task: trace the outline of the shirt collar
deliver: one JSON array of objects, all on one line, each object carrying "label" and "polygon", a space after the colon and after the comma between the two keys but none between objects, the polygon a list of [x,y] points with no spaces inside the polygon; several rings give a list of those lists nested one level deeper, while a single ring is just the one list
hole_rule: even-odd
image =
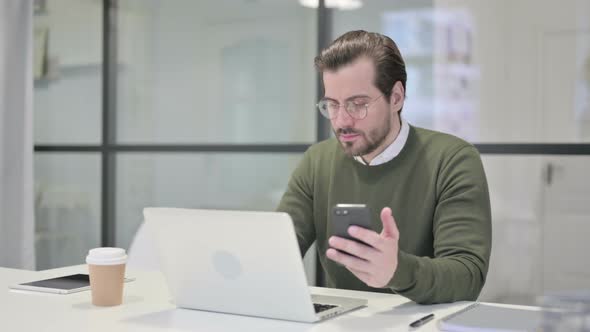
[{"label": "shirt collar", "polygon": [[[372,160],[368,165],[373,166],[383,164],[395,158],[401,151],[405,145],[409,134],[409,125],[405,119],[401,118],[401,128],[399,133],[395,140],[383,151]],[[355,156],[354,159],[362,164],[367,165],[361,156]]]}]

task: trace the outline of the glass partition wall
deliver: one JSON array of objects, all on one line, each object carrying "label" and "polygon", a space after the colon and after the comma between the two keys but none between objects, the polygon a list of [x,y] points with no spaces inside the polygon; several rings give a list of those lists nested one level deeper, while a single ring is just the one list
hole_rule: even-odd
[{"label": "glass partition wall", "polygon": [[318,140],[314,107],[316,96],[316,75],[311,61],[317,52],[317,10],[292,2],[250,2],[238,0],[208,1],[142,1],[48,0],[35,18],[36,29],[42,37],[36,54],[45,65],[35,82],[36,148],[36,208],[38,269],[82,263],[86,249],[101,245],[114,245],[128,248],[142,220],[142,208],[146,206],[164,206],[259,210],[274,210],[291,173],[307,146]]},{"label": "glass partition wall", "polygon": [[36,201],[38,269],[81,263],[85,249],[100,244],[128,247],[142,219],[141,210],[145,205],[260,210],[274,209],[298,160],[308,146],[329,136],[328,124],[315,112],[314,103],[323,96],[312,62],[318,50],[346,31],[360,29],[384,33],[396,41],[406,62],[408,75],[404,116],[411,124],[453,134],[472,142],[481,152],[489,183],[493,214],[494,241],[490,270],[481,300],[533,304],[536,295],[553,290],[590,287],[584,255],[590,248],[581,236],[590,233],[589,215],[590,179],[584,174],[590,163],[590,1],[519,0],[481,1],[458,0],[250,1],[226,0],[221,1],[47,0],[45,10],[35,15],[37,54],[45,65],[35,81]]},{"label": "glass partition wall", "polygon": [[590,246],[583,236],[590,233],[590,210],[587,203],[590,198],[590,179],[586,174],[590,159],[590,2],[573,0],[555,2],[550,0],[484,1],[439,0],[417,1],[412,0],[384,1],[363,1],[362,7],[352,11],[335,9],[332,18],[332,34],[334,38],[351,29],[362,29],[384,33],[396,41],[406,62],[408,74],[407,102],[404,108],[404,116],[411,124],[454,134],[475,144],[483,155],[491,195],[494,233],[492,259],[487,283],[482,294],[482,300],[533,304],[537,295],[552,290],[590,288],[590,267],[581,263]]}]

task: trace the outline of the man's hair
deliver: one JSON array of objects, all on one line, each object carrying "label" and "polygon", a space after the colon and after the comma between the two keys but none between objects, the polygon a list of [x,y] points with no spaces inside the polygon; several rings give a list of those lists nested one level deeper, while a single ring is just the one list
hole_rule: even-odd
[{"label": "man's hair", "polygon": [[325,71],[335,71],[342,67],[351,63],[361,57],[367,57],[373,61],[375,68],[375,85],[385,96],[388,103],[391,96],[391,90],[396,82],[400,81],[405,91],[407,76],[404,61],[398,48],[394,41],[390,38],[381,34],[360,30],[348,32],[339,37],[320,53],[314,60],[315,67],[321,74]]}]

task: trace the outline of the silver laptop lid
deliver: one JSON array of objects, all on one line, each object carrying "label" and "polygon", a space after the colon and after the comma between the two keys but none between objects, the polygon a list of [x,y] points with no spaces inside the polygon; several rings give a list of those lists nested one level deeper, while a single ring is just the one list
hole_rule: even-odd
[{"label": "silver laptop lid", "polygon": [[309,322],[317,320],[313,307],[295,234],[290,216],[286,213],[180,209],[168,208],[144,208],[144,215],[147,228],[153,234],[163,272],[178,307]]}]

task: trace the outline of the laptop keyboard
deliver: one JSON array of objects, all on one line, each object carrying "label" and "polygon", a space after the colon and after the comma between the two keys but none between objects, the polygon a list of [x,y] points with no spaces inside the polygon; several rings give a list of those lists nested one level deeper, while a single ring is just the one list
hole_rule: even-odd
[{"label": "laptop keyboard", "polygon": [[317,303],[313,303],[314,307],[316,313],[319,313],[323,311],[328,310],[332,308],[337,307],[336,305],[322,304]]}]

